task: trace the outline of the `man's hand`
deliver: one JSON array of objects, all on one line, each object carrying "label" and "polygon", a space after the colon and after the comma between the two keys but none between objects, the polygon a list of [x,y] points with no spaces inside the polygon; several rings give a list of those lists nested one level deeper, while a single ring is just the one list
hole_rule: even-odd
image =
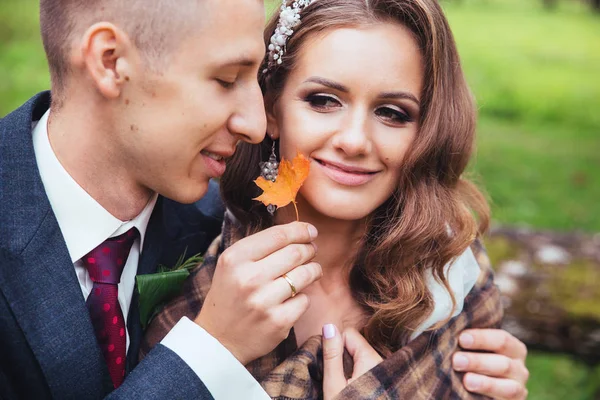
[{"label": "man's hand", "polygon": [[[354,329],[345,329],[343,337],[334,325],[329,324],[323,327],[323,353],[324,369],[323,386],[324,400],[330,400],[334,398],[350,383],[370,370],[382,361],[382,357],[375,351],[358,331]],[[354,363],[353,376],[348,380],[344,377],[343,360],[344,348],[346,348],[353,359]]]},{"label": "man's hand", "polygon": [[[272,351],[277,345],[287,337],[291,328],[309,306],[309,298],[300,291],[322,277],[322,269],[320,265],[311,261],[316,253],[316,246],[312,243],[317,235],[317,229],[306,223],[294,222],[286,225],[275,226],[240,240],[222,253],[218,260],[213,281],[202,308],[195,322],[223,344],[241,363],[245,364]],[[298,294],[292,298],[291,284],[281,276],[285,274],[291,280]]]},{"label": "man's hand", "polygon": [[527,350],[524,344],[506,331],[494,329],[475,329],[462,332],[459,338],[459,345],[466,350],[472,350],[483,351],[488,353],[458,352],[453,356],[453,366],[456,371],[467,372],[464,377],[463,382],[467,390],[501,400],[525,399],[528,394],[526,383],[529,377],[529,372],[525,365]]}]

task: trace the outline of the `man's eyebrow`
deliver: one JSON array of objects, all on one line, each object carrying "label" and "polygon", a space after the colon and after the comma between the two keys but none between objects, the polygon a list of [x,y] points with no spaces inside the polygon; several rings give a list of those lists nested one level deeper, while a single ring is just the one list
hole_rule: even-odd
[{"label": "man's eyebrow", "polygon": [[341,92],[348,93],[349,89],[345,86],[341,84],[322,77],[313,76],[304,81],[306,82],[305,83],[311,82],[312,83],[316,83],[337,90]]},{"label": "man's eyebrow", "polygon": [[256,66],[259,62],[259,60],[250,57],[242,56],[231,60],[226,60],[219,64],[219,67],[242,66],[243,67],[252,67]]}]

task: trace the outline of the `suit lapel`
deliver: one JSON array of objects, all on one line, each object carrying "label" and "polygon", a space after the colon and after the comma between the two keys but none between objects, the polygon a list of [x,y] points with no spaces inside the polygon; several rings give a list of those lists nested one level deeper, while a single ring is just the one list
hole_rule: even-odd
[{"label": "suit lapel", "polygon": [[[147,228],[143,249],[140,258],[137,275],[143,275],[156,272],[163,245],[166,239],[164,230],[162,206],[163,199],[159,196]],[[141,338],[143,334],[140,321],[139,310],[139,298],[136,285],[133,295],[128,318],[128,330],[130,338],[130,343],[127,358],[127,369],[129,373],[137,364]]]},{"label": "suit lapel", "polygon": [[65,243],[44,191],[35,160],[31,135],[31,120],[47,109],[49,102],[48,93],[38,96],[2,121],[0,157],[0,178],[4,188],[0,197],[0,245],[3,259],[0,270],[0,287],[46,378],[54,398],[94,398],[106,393],[110,379],[91,324],[80,287]]}]

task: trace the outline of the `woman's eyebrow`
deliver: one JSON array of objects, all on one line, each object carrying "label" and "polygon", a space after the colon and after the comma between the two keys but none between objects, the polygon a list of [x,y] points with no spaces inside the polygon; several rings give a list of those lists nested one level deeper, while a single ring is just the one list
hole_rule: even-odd
[{"label": "woman's eyebrow", "polygon": [[348,93],[349,89],[345,86],[341,84],[322,77],[313,76],[304,81],[306,82],[304,83],[312,82],[310,83],[315,83],[332,88],[341,92]]},{"label": "woman's eyebrow", "polygon": [[[349,88],[340,83],[322,77],[314,76],[305,80],[304,83],[314,83],[322,85],[339,91],[344,93],[348,93],[350,91]],[[412,93],[401,91],[395,92],[385,92],[381,93],[378,97],[382,99],[405,99],[414,102],[418,106],[420,106],[420,101]]]},{"label": "woman's eyebrow", "polygon": [[400,91],[401,92],[385,92],[381,93],[378,97],[384,99],[404,99],[409,100],[413,102],[418,106],[420,106],[420,102],[412,93]]}]

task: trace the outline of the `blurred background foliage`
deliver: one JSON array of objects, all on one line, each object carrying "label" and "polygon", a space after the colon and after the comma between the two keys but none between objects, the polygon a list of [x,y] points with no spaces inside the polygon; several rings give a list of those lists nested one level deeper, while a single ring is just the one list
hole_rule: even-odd
[{"label": "blurred background foliage", "polygon": [[[555,0],[446,0],[442,2],[453,29],[468,80],[477,98],[479,109],[478,149],[470,172],[489,194],[492,204],[494,222],[498,224],[523,225],[535,228],[568,231],[600,232],[600,44],[600,13],[594,10],[599,1]],[[47,68],[39,35],[37,0],[0,0],[0,87],[0,116],[4,116],[37,92],[49,87]],[[528,359],[531,376],[529,384],[530,400],[560,399],[578,400],[600,398],[600,368],[587,366],[568,356],[533,352]],[[267,1],[268,12],[274,10],[280,2]]]}]

